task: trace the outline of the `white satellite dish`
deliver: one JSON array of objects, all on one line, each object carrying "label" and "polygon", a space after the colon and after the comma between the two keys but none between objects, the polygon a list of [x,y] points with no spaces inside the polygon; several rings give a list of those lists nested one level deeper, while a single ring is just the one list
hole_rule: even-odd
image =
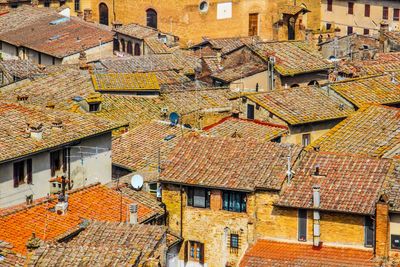
[{"label": "white satellite dish", "polygon": [[131,186],[136,190],[140,190],[142,188],[143,184],[143,176],[139,174],[136,174],[132,176],[131,181]]}]

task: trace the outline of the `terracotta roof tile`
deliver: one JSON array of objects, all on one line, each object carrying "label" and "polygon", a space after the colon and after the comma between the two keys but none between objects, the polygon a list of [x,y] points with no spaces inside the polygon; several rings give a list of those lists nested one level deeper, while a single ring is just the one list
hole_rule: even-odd
[{"label": "terracotta roof tile", "polygon": [[334,83],[330,85],[330,88],[354,104],[358,107],[360,107],[366,104],[374,103],[381,104],[395,104],[400,103],[400,74],[396,73],[394,77],[387,75],[371,76],[339,82]]},{"label": "terracotta roof tile", "polygon": [[297,146],[270,142],[259,142],[250,139],[232,138],[221,138],[199,137],[186,137],[180,141],[172,153],[165,167],[161,173],[160,180],[166,182],[203,186],[253,191],[257,188],[261,188],[275,190],[279,190],[286,175],[287,158],[290,153],[293,163],[299,154],[301,149]]},{"label": "terracotta roof tile", "polygon": [[254,37],[242,37],[220,38],[214,38],[212,39],[208,38],[204,38],[204,40],[199,44],[192,46],[192,48],[204,46],[206,44],[210,44],[213,49],[215,50],[219,50],[220,51],[222,55],[228,54],[248,44],[250,44],[257,41],[260,41],[260,38],[256,36],[252,36]]},{"label": "terracotta roof tile", "polygon": [[59,215],[51,211],[57,202],[55,198],[51,197],[49,201],[45,201],[29,207],[19,207],[15,210],[9,208],[0,210],[0,228],[4,230],[0,232],[0,240],[3,240],[13,245],[13,250],[24,255],[27,251],[25,246],[27,241],[31,236],[33,232],[42,240],[53,240],[71,230],[76,228],[81,223],[83,219],[114,222],[119,222],[121,218],[123,222],[127,221],[127,211],[131,203],[138,203],[138,217],[139,223],[148,218],[149,214],[156,214],[151,207],[149,207],[123,193],[122,198],[120,193],[103,185],[96,184],[80,189],[69,192],[68,209],[66,215]]},{"label": "terracotta roof tile", "polygon": [[330,95],[321,89],[311,86],[304,87],[297,87],[285,89],[279,89],[268,92],[248,95],[247,98],[258,104],[286,122],[293,125],[344,118],[351,114],[355,110],[351,107],[350,107],[343,101],[334,96]]},{"label": "terracotta roof tile", "polygon": [[148,47],[154,54],[168,54],[173,52],[173,50],[159,39],[158,37],[147,37],[149,38],[145,38],[144,42]]},{"label": "terracotta roof tile", "polygon": [[240,267],[256,267],[267,266],[284,267],[288,266],[293,267],[360,267],[376,266],[372,260],[373,258],[373,252],[370,250],[365,250],[350,248],[333,247],[323,246],[320,248],[315,248],[311,245],[295,243],[288,243],[265,240],[258,240],[253,246],[248,249],[240,264]]},{"label": "terracotta roof tile", "polygon": [[[83,115],[73,114],[65,112],[31,106],[21,105],[14,103],[10,103],[0,102],[0,149],[2,152],[0,155],[0,162],[16,158],[77,140],[87,137],[107,132],[120,127],[124,124],[101,119],[88,114]],[[43,133],[42,139],[38,140],[32,138],[27,130],[28,125],[42,124]],[[57,126],[61,123],[60,127]]]},{"label": "terracotta roof tile", "polygon": [[212,125],[205,127],[204,129],[210,136],[217,137],[234,137],[232,136],[247,138],[252,138],[261,141],[269,141],[288,133],[288,128],[285,126],[254,120],[239,119],[231,117],[227,117]]},{"label": "terracotta roof tile", "polygon": [[228,83],[248,77],[267,70],[267,66],[264,64],[260,64],[256,62],[252,61],[250,61],[243,64],[230,68],[219,69],[217,70],[213,73],[211,75],[212,78],[220,80]]},{"label": "terracotta roof tile", "polygon": [[400,62],[399,64],[400,56],[400,52],[394,53],[379,53],[375,55],[374,59],[370,60],[360,60],[344,61],[340,63],[339,68],[339,72],[349,75],[353,77],[371,76],[373,75],[384,74],[388,72],[400,71]]},{"label": "terracotta roof tile", "polygon": [[116,91],[120,92],[129,91],[160,91],[160,86],[158,82],[157,76],[153,73],[97,73],[92,75],[92,79],[94,87],[96,91],[104,92]]},{"label": "terracotta roof tile", "polygon": [[[314,185],[319,185],[321,198],[320,209],[325,210],[351,213],[366,214],[374,214],[375,209],[375,205],[378,200],[384,180],[392,175],[394,166],[391,160],[359,156],[352,154],[339,154],[324,152],[309,152],[294,170],[295,174],[289,185],[285,187],[276,205],[311,209],[313,208],[312,198]],[[319,173],[316,173],[316,167],[319,167]]]},{"label": "terracotta roof tile", "polygon": [[15,77],[19,79],[23,79],[31,77],[38,75],[43,74],[43,72],[39,67],[39,66],[28,60],[0,60],[0,70],[6,78],[10,79],[10,82],[12,82],[14,76]]},{"label": "terracotta roof tile", "polygon": [[316,147],[321,151],[362,154],[377,157],[381,157],[388,153],[395,153],[396,148],[399,153],[400,149],[398,146],[400,142],[400,109],[377,105],[372,105],[367,107],[362,108],[337,125],[324,135],[311,144],[306,149],[311,150]]},{"label": "terracotta roof tile", "polygon": [[139,39],[144,39],[148,37],[158,35],[159,31],[156,29],[135,23],[129,23],[131,24],[126,24],[114,29],[115,32],[123,34],[129,36]]}]

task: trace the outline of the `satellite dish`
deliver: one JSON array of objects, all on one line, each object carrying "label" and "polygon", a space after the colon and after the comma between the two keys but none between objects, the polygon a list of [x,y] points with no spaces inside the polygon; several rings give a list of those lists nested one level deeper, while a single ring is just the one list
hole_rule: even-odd
[{"label": "satellite dish", "polygon": [[178,113],[174,112],[170,113],[169,117],[171,124],[171,126],[174,126],[178,124],[179,123],[179,119],[180,117]]},{"label": "satellite dish", "polygon": [[143,178],[140,174],[136,174],[132,176],[131,181],[131,186],[136,190],[140,190],[142,188],[143,184]]}]

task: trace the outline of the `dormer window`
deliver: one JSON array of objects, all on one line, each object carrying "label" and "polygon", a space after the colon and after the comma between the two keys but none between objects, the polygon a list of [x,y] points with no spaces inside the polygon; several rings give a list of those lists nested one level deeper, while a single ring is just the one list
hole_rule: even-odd
[{"label": "dormer window", "polygon": [[98,112],[100,109],[100,104],[99,102],[97,103],[90,103],[89,106],[89,112]]}]

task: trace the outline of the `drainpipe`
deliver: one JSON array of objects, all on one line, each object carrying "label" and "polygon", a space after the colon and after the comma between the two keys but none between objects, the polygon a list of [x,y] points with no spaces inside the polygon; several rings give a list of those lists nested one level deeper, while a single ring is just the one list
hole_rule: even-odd
[{"label": "drainpipe", "polygon": [[[320,244],[320,213],[318,210],[314,210],[313,213],[313,245],[314,247],[318,247]],[[318,209],[320,206],[320,186],[318,185],[314,185],[313,188],[313,207],[314,209]]]},{"label": "drainpipe", "polygon": [[180,185],[180,238],[182,238],[183,232],[183,205],[182,201],[183,203],[182,185]]}]

